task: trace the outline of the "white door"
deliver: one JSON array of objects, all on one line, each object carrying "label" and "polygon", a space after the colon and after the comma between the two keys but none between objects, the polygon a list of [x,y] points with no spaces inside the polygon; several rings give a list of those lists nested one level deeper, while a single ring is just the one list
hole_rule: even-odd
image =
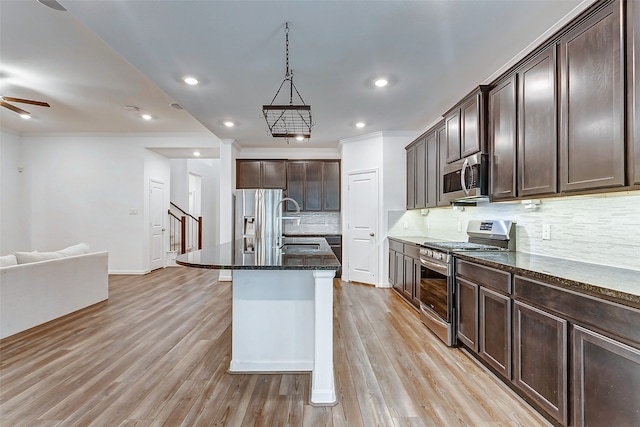
[{"label": "white door", "polygon": [[377,243],[378,211],[378,186],[377,171],[364,172],[349,174],[347,194],[348,208],[348,231],[349,235],[348,248],[348,276],[349,280],[375,285],[378,273],[378,247]]},{"label": "white door", "polygon": [[164,183],[151,180],[150,185],[149,214],[150,220],[151,246],[150,255],[151,253],[150,269],[153,270],[164,267],[164,256],[165,252],[164,243],[164,220],[166,216],[166,209],[164,205]]}]

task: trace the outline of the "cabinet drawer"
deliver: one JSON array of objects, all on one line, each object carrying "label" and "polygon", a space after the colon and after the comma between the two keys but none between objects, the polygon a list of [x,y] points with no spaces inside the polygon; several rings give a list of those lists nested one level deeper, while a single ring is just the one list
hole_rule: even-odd
[{"label": "cabinet drawer", "polygon": [[415,259],[419,259],[419,247],[417,246],[412,245],[408,244],[404,244],[404,254]]},{"label": "cabinet drawer", "polygon": [[404,247],[403,243],[393,240],[389,239],[389,249],[398,252],[402,252],[404,251]]},{"label": "cabinet drawer", "polygon": [[504,293],[511,294],[511,286],[510,273],[488,267],[482,266],[461,260],[456,260],[456,274],[468,278],[481,285]]}]

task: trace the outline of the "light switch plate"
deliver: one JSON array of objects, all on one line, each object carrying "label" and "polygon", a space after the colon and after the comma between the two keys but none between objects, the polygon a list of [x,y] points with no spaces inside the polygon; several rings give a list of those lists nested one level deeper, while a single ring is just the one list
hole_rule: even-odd
[{"label": "light switch plate", "polygon": [[551,240],[551,228],[550,224],[543,224],[542,229],[542,239],[545,240]]}]

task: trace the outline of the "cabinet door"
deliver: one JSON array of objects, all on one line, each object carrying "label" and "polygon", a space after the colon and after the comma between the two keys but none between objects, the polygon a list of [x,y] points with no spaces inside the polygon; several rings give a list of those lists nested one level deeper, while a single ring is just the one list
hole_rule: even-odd
[{"label": "cabinet door", "polygon": [[615,1],[603,8],[565,35],[559,42],[561,119],[560,124],[561,146],[561,191],[570,191],[604,187],[623,186],[625,173],[624,142],[624,77],[620,1]]},{"label": "cabinet door", "polygon": [[525,196],[557,193],[557,128],[556,63],[555,46],[554,44],[524,66],[518,73],[518,196]]},{"label": "cabinet door", "polygon": [[640,84],[638,80],[640,77],[640,3],[637,1],[628,1],[627,4],[628,25],[627,30],[628,37],[627,54],[627,62],[629,67],[628,74],[628,97],[629,101],[628,108],[629,128],[630,132],[629,139],[629,146],[632,151],[629,156],[632,160],[632,176],[630,182],[634,184],[640,184]]},{"label": "cabinet door", "polygon": [[511,379],[511,357],[512,353],[511,346],[511,301],[510,297],[494,292],[481,286],[479,293],[479,315],[480,319],[479,338],[479,352],[480,356],[507,379]]},{"label": "cabinet door", "polygon": [[269,189],[285,189],[287,185],[286,176],[286,161],[282,160],[266,160],[261,162],[262,172],[261,170],[262,188]]},{"label": "cabinet door", "polygon": [[437,206],[438,196],[437,190],[438,188],[438,147],[436,133],[435,131],[427,135],[425,143],[426,147],[426,172],[425,174],[426,180],[425,193],[426,191],[425,207],[433,207]]},{"label": "cabinet door", "polygon": [[457,296],[457,335],[458,339],[473,351],[478,352],[478,309],[479,285],[459,277],[456,278]]},{"label": "cabinet door", "polygon": [[396,262],[395,260],[396,269],[395,288],[401,293],[403,292],[405,285],[405,279],[404,260],[404,256],[401,252],[396,252]]},{"label": "cabinet door", "polygon": [[415,208],[424,208],[426,204],[426,144],[425,139],[423,139],[415,145]]},{"label": "cabinet door", "polygon": [[404,273],[403,294],[407,300],[412,301],[413,297],[413,290],[415,285],[414,280],[414,271],[413,267],[414,263],[414,259],[410,257],[404,256],[403,260],[404,264]]},{"label": "cabinet door", "polygon": [[325,161],[323,164],[323,170],[322,177],[323,175],[322,188],[322,199],[323,203],[322,210],[327,211],[340,211],[341,203],[340,176],[340,161]]},{"label": "cabinet door", "polygon": [[[304,209],[304,198],[305,163],[297,161],[289,161],[287,164],[287,197],[291,198],[297,201],[303,211]],[[296,209],[295,205],[290,201],[286,201],[285,207],[286,211],[295,211]]]},{"label": "cabinet door", "polygon": [[388,276],[389,284],[393,287],[395,288],[396,282],[396,252],[392,250],[389,250],[388,255]]},{"label": "cabinet door", "polygon": [[481,139],[482,125],[480,121],[481,95],[479,94],[472,97],[460,107],[460,157],[463,158],[480,151],[481,149]]},{"label": "cabinet door", "polygon": [[258,160],[238,160],[236,163],[236,189],[256,189],[261,188],[261,162]]},{"label": "cabinet door", "polygon": [[490,121],[489,125],[490,163],[491,172],[490,177],[490,195],[492,199],[497,200],[517,197],[516,187],[516,76],[514,75],[502,82],[489,93],[489,111]]},{"label": "cabinet door", "polygon": [[446,163],[450,163],[460,159],[461,158],[460,143],[460,110],[456,109],[448,114],[445,119],[446,134]]},{"label": "cabinet door", "polygon": [[420,296],[421,264],[419,259],[413,259],[413,279],[412,298],[411,300],[414,306],[420,307]]},{"label": "cabinet door", "polygon": [[567,330],[567,321],[519,301],[514,301],[514,381],[517,387],[535,401],[557,420],[566,425],[567,421],[567,379],[568,375],[567,362],[568,353]]},{"label": "cabinet door", "polygon": [[437,193],[438,195],[437,206],[449,206],[450,202],[443,197],[443,169],[447,162],[447,138],[446,140],[447,129],[444,124],[436,130],[438,152],[437,155],[438,159],[437,172]]},{"label": "cabinet door", "polygon": [[305,188],[304,201],[305,211],[320,211],[322,208],[322,162],[318,161],[309,161],[305,163]]},{"label": "cabinet door", "polygon": [[406,151],[406,205],[407,209],[411,209],[415,208],[415,146],[410,146]]},{"label": "cabinet door", "polygon": [[640,426],[640,350],[636,349],[579,326],[575,326],[573,337],[573,378],[574,426]]}]

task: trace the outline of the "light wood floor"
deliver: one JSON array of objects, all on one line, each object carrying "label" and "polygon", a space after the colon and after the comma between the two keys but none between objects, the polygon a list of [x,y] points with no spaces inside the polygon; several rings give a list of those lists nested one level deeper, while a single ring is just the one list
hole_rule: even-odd
[{"label": "light wood floor", "polygon": [[339,404],[333,407],[313,407],[308,404],[309,375],[231,375],[226,372],[230,359],[231,333],[231,284],[217,281],[217,271],[179,267],[159,270],[145,276],[110,276],[110,300],[0,342],[0,425],[5,426],[276,426],[549,426],[546,422],[459,350],[447,348],[420,323],[417,313],[390,290],[335,281],[335,369]]}]

